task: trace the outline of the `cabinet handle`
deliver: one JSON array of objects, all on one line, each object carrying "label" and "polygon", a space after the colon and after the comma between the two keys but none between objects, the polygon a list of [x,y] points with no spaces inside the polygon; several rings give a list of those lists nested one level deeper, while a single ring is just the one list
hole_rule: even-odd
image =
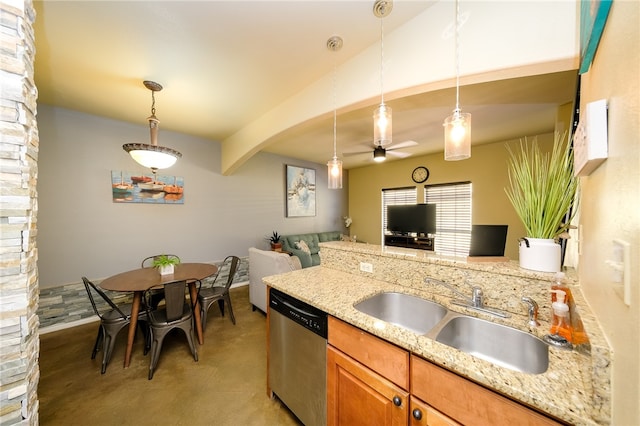
[{"label": "cabinet handle", "polygon": [[421,420],[422,418],[422,414],[420,410],[420,409],[415,408],[412,413],[413,417],[417,420]]},{"label": "cabinet handle", "polygon": [[402,399],[398,396],[394,396],[393,399],[393,404],[396,406],[400,407],[402,404]]}]

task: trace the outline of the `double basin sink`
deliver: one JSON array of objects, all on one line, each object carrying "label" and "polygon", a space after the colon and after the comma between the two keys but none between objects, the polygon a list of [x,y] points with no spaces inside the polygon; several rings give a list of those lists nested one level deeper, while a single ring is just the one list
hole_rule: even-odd
[{"label": "double basin sink", "polygon": [[408,294],[393,292],[388,292],[375,295],[354,305],[357,310],[381,320],[426,336],[436,341],[497,365],[513,370],[531,374],[542,374],[548,369],[548,345],[532,334],[485,320],[451,311],[440,304]]}]

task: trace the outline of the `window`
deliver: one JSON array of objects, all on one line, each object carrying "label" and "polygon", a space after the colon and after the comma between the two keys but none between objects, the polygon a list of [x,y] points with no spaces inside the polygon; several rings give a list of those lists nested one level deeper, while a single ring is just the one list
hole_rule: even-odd
[{"label": "window", "polygon": [[435,251],[440,254],[458,256],[467,256],[470,248],[472,204],[472,182],[455,183],[434,185],[426,185],[424,189],[425,193],[425,203],[436,203],[436,228]]},{"label": "window", "polygon": [[387,206],[394,205],[417,204],[417,191],[416,187],[405,187],[403,188],[382,189],[382,241],[384,241],[384,235],[387,228]]}]

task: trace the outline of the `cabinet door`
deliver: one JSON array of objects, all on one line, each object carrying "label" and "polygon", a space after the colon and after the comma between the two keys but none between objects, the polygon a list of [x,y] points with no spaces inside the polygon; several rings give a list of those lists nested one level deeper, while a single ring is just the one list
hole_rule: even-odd
[{"label": "cabinet door", "polygon": [[410,419],[409,426],[459,426],[461,425],[452,419],[441,413],[415,397],[411,396],[410,409]]},{"label": "cabinet door", "polygon": [[407,424],[409,403],[408,393],[391,382],[329,345],[327,356],[327,425],[332,426],[344,425],[355,426],[391,425],[398,426]]},{"label": "cabinet door", "polygon": [[547,417],[481,386],[416,356],[411,357],[411,393],[432,407],[463,424],[478,426],[509,426],[513,425],[524,426],[558,425],[560,424]]}]

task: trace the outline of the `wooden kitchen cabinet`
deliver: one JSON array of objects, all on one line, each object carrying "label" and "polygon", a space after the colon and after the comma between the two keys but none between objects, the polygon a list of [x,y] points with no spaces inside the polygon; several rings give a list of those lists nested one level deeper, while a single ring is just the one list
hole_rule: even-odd
[{"label": "wooden kitchen cabinet", "polygon": [[409,426],[461,426],[457,422],[436,410],[414,396],[410,396],[410,411]]},{"label": "wooden kitchen cabinet", "polygon": [[[456,374],[360,329],[329,316],[327,362],[327,422],[328,426],[349,425],[367,425],[451,426],[455,425],[492,426],[521,426],[562,425],[553,419]],[[413,416],[416,409],[420,413]]]},{"label": "wooden kitchen cabinet", "polygon": [[329,426],[347,425],[352,426],[390,425],[399,426],[407,425],[409,408],[409,356],[408,352],[372,335],[339,320],[329,316],[327,363],[327,422]]},{"label": "wooden kitchen cabinet", "polygon": [[464,378],[412,354],[411,359],[411,394],[445,415],[461,423],[477,426],[546,425],[557,425],[561,424],[548,417]]},{"label": "wooden kitchen cabinet", "polygon": [[408,393],[396,385],[329,345],[327,356],[327,426],[345,425],[354,426],[402,426],[407,425],[409,402],[409,397]]}]

